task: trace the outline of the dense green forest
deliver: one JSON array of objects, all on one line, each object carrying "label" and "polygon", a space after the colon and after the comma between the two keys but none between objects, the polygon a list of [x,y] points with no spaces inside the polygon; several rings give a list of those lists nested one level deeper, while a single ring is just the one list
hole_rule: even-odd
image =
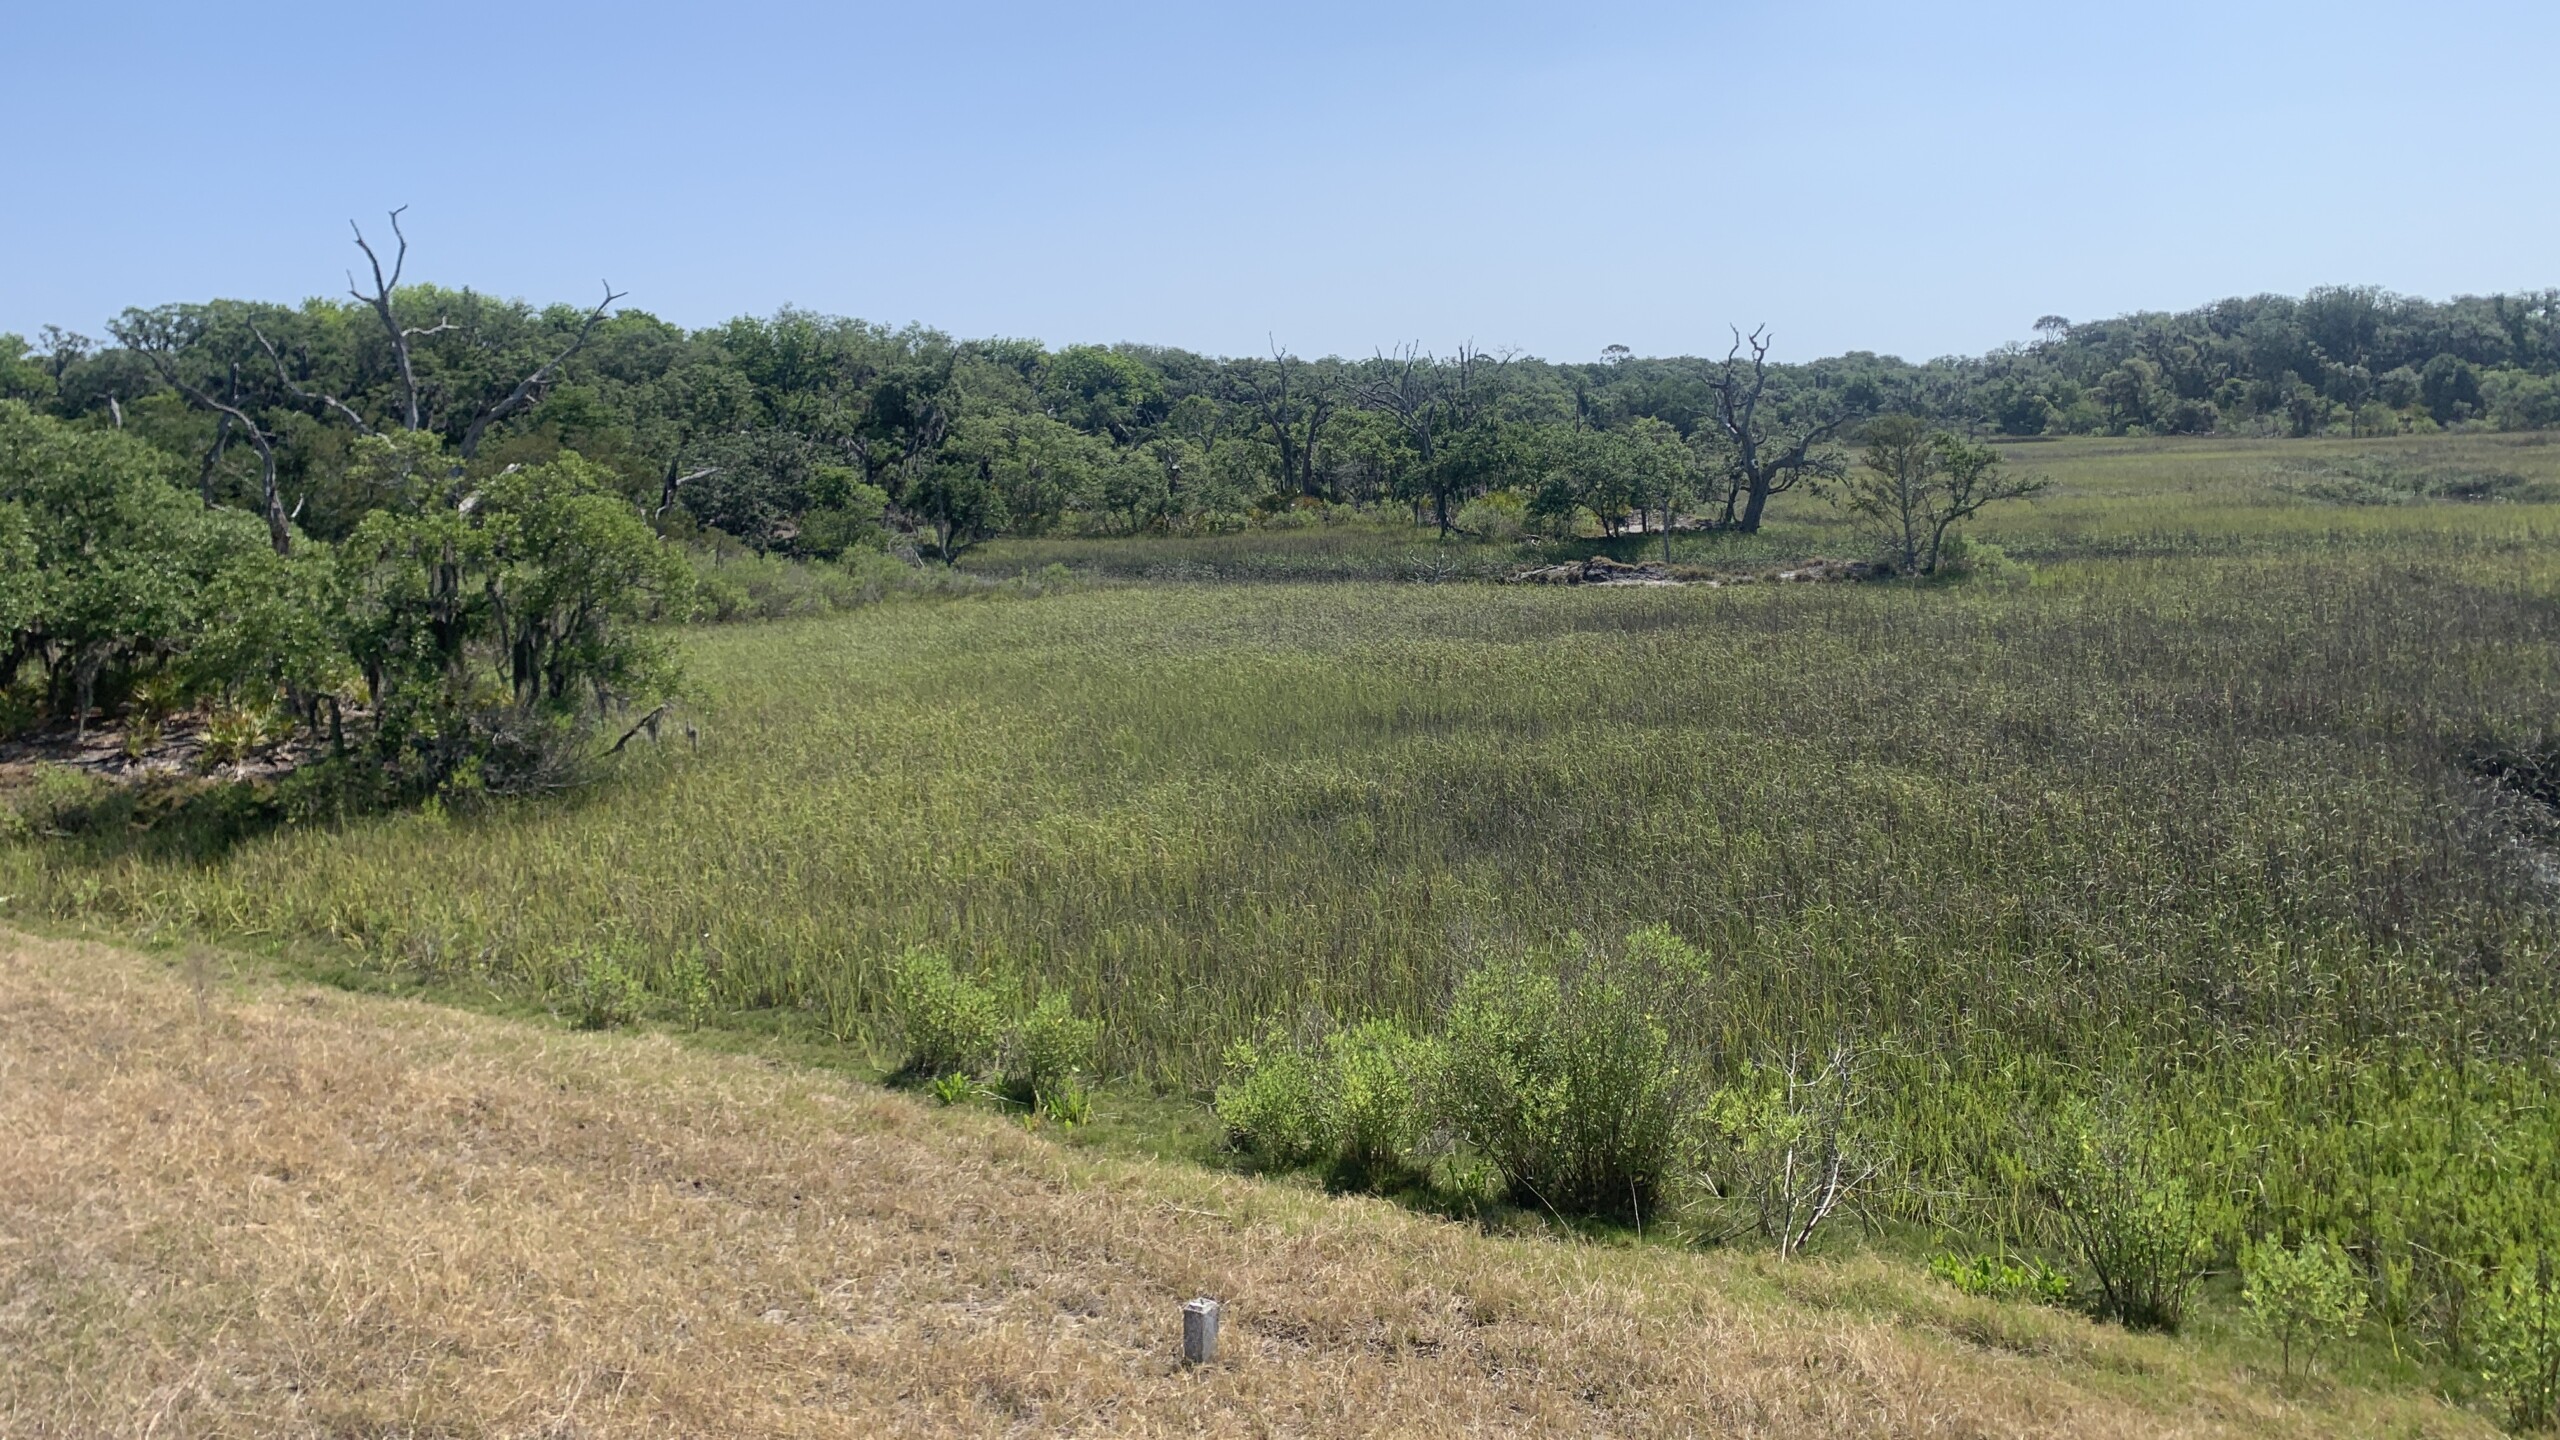
[{"label": "dense green forest", "polygon": [[[2204,434],[2379,435],[2466,425],[2511,430],[2560,426],[2560,290],[2435,302],[2347,286],[2076,324],[2048,315],[2031,344],[1918,364],[1862,352],[1793,365],[1767,361],[1764,336],[1738,336],[1706,356],[1646,358],[1615,346],[1593,363],[1406,346],[1362,358],[1212,357],[1167,347],[973,339],[790,310],[692,331],[618,304],[539,306],[405,280],[402,243],[347,297],[288,306],[224,300],[129,310],[108,325],[109,343],[49,326],[34,340],[0,335],[0,393],[58,419],[131,433],[182,459],[203,501],[260,514],[281,551],[292,533],[338,542],[387,501],[359,440],[408,432],[435,439],[460,466],[533,465],[574,452],[666,532],[715,532],[761,552],[823,558],[888,541],[945,561],[996,535],[1227,531],[1293,507],[1400,506],[1439,529],[1617,530],[1669,511],[1708,526],[1756,530],[1771,495],[1824,474],[1827,443],[1868,416],[1898,411],[1971,436]],[[1468,513],[1468,502],[1500,491],[1518,504]]]}]

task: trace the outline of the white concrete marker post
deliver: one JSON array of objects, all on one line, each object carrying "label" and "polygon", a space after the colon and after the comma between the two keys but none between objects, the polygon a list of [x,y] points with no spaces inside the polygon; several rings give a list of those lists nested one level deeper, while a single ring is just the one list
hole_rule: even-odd
[{"label": "white concrete marker post", "polygon": [[1220,1302],[1202,1296],[1183,1305],[1183,1359],[1188,1364],[1205,1364],[1214,1360],[1218,1339],[1220,1316]]}]

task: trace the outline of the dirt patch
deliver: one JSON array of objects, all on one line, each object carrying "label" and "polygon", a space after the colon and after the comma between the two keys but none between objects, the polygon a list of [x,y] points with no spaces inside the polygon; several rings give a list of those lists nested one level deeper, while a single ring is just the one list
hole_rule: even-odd
[{"label": "dirt patch", "polygon": [[1521,571],[1508,577],[1509,583],[1553,585],[1614,585],[1669,586],[1696,584],[1712,588],[1758,583],[1845,583],[1891,578],[1895,572],[1889,565],[1868,561],[1816,558],[1768,570],[1735,572],[1648,563],[1631,564],[1596,555],[1588,559]]},{"label": "dirt patch", "polygon": [[1629,564],[1601,556],[1594,556],[1584,560],[1530,569],[1508,576],[1509,583],[1552,585],[1675,585],[1686,583],[1665,566],[1649,564]]},{"label": "dirt patch", "polygon": [[256,739],[243,746],[235,739],[216,747],[208,733],[214,723],[206,714],[190,712],[151,726],[131,721],[90,726],[84,734],[63,723],[0,741],[0,791],[25,781],[39,766],[63,767],[115,779],[137,780],[189,776],[244,780],[276,779],[327,753],[327,741],[298,731],[289,736]]}]

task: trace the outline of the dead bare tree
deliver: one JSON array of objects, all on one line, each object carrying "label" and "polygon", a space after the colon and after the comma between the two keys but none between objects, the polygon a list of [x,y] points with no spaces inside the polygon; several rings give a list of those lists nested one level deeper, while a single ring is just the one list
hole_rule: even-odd
[{"label": "dead bare tree", "polygon": [[392,268],[386,277],[381,261],[358,225],[350,220],[356,243],[369,261],[375,287],[370,294],[356,288],[355,276],[349,272],[349,294],[370,306],[384,325],[403,387],[405,428],[414,431],[423,428],[421,403],[409,341],[453,328],[451,322],[440,317],[435,326],[403,328],[394,312],[394,295],[404,270],[408,244],[399,219],[406,205],[389,211],[389,221],[398,244]]},{"label": "dead bare tree", "polygon": [[1414,345],[1404,346],[1392,356],[1378,354],[1369,379],[1356,390],[1362,405],[1393,417],[1415,448],[1424,488],[1432,501],[1439,534],[1444,538],[1455,530],[1449,501],[1464,479],[1449,462],[1447,441],[1474,423],[1481,407],[1484,376],[1508,362],[1467,344],[1446,362]]},{"label": "dead bare tree", "polygon": [[484,407],[468,425],[458,452],[464,460],[473,458],[489,426],[540,397],[543,389],[557,369],[583,349],[610,306],[628,292],[614,292],[608,282],[603,282],[604,297],[587,315],[575,337],[560,351],[518,382],[510,392],[494,404]]},{"label": "dead bare tree", "polygon": [[1318,495],[1316,476],[1322,430],[1338,403],[1337,381],[1329,372],[1308,364],[1278,347],[1275,340],[1271,363],[1247,362],[1228,371],[1235,390],[1270,435],[1278,452],[1283,485],[1300,495]]},{"label": "dead bare tree", "polygon": [[1769,333],[1764,325],[1744,336],[1736,327],[1734,342],[1718,373],[1706,382],[1715,398],[1711,420],[1727,451],[1723,527],[1756,534],[1770,498],[1804,483],[1842,474],[1845,461],[1826,447],[1849,417],[1842,413],[1780,421],[1769,415]]},{"label": "dead bare tree", "polygon": [[[213,478],[227,448],[233,424],[232,415],[225,413],[219,417],[215,437],[200,463],[199,483],[200,503],[208,511],[217,507],[213,491]],[[238,367],[235,362],[230,368],[228,397],[235,406],[238,401],[239,380]]]},{"label": "dead bare tree", "polygon": [[[404,427],[414,432],[425,428],[425,416],[411,342],[457,328],[450,319],[440,316],[433,326],[402,326],[395,309],[396,291],[404,272],[408,244],[400,219],[407,206],[392,209],[387,216],[398,246],[387,274],[377,251],[351,219],[356,244],[368,260],[373,282],[371,292],[359,289],[351,271],[348,292],[373,310],[383,326],[400,378]],[[504,396],[480,409],[470,420],[456,452],[461,460],[473,459],[490,426],[538,400],[559,368],[583,349],[613,303],[628,293],[613,291],[607,281],[603,299],[591,311],[568,344],[516,383]],[[320,397],[362,427],[354,412],[330,397]]]}]

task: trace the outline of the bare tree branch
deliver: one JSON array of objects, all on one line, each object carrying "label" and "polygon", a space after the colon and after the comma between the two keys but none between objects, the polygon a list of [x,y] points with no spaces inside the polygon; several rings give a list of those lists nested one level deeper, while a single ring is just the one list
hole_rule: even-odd
[{"label": "bare tree branch", "polygon": [[705,479],[720,473],[720,466],[704,467],[682,475],[677,474],[677,463],[671,458],[667,476],[663,485],[661,502],[652,513],[652,519],[662,518],[675,504],[682,486],[696,480]]},{"label": "bare tree branch", "polygon": [[509,394],[474,418],[467,430],[458,451],[462,459],[471,460],[490,425],[515,411],[537,395],[554,370],[581,350],[611,305],[628,293],[612,291],[609,282],[604,282],[604,299],[590,311],[574,339],[554,357],[523,378]]},{"label": "bare tree branch", "polygon": [[369,260],[375,285],[372,295],[356,289],[353,275],[349,276],[350,294],[372,307],[382,323],[391,342],[404,389],[406,428],[414,431],[422,428],[420,399],[409,344],[412,334],[429,333],[402,328],[394,313],[393,296],[404,269],[408,245],[399,218],[407,206],[391,209],[388,220],[399,243],[390,273],[386,278],[380,258],[353,220],[349,221],[357,244]]},{"label": "bare tree branch", "polygon": [[291,378],[279,349],[259,330],[253,325],[250,332],[273,361],[281,384],[293,395],[308,402],[321,403],[348,419],[360,435],[372,435],[373,429],[360,414],[334,395],[306,390]]},{"label": "bare tree branch", "polygon": [[[212,487],[214,473],[227,447],[234,421],[228,413],[220,415],[214,441],[206,453],[200,467],[199,484],[200,500],[203,508],[209,510],[216,508]],[[235,405],[238,398],[238,368],[236,363],[231,367],[229,391],[230,398]]]}]

